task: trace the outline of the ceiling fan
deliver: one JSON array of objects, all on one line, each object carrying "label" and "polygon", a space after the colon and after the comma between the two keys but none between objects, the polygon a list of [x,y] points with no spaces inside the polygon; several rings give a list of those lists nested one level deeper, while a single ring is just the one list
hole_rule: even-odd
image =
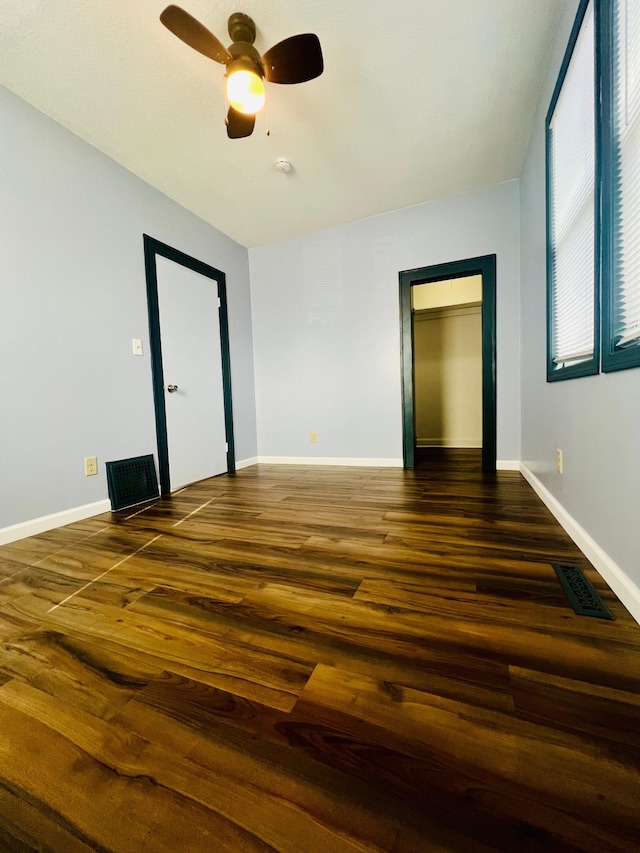
[{"label": "ceiling fan", "polygon": [[232,139],[250,136],[254,129],[256,113],[261,109],[265,101],[264,79],[272,83],[293,84],[308,81],[322,74],[324,66],[320,43],[317,35],[309,33],[292,36],[278,43],[261,56],[253,45],[256,35],[256,24],[247,14],[233,13],[228,19],[228,29],[232,42],[227,48],[205,27],[183,9],[175,5],[169,5],[160,15],[161,22],[175,35],[191,47],[208,57],[226,66],[225,82],[227,99],[230,104],[226,120],[227,136]]}]

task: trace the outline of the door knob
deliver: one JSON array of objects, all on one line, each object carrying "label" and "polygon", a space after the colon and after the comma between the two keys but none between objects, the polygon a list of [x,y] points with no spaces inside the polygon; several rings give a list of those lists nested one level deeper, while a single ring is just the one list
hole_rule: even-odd
[{"label": "door knob", "polygon": [[174,393],[174,392],[178,391],[178,386],[173,384],[169,384],[167,387],[167,391],[170,393]]}]

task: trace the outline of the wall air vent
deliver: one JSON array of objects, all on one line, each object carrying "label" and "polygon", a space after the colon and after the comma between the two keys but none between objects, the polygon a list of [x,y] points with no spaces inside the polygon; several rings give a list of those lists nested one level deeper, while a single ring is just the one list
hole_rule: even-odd
[{"label": "wall air vent", "polygon": [[613,617],[590,582],[585,576],[579,566],[573,564],[553,563],[553,568],[575,612],[579,615],[590,616],[612,620]]},{"label": "wall air vent", "polygon": [[108,490],[113,512],[158,498],[159,490],[153,455],[149,455],[114,461],[106,463]]}]

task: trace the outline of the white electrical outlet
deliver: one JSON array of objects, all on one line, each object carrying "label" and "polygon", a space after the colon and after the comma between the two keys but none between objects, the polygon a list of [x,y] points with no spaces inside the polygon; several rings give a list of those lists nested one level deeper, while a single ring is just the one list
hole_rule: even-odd
[{"label": "white electrical outlet", "polygon": [[85,457],[84,462],[85,476],[90,476],[97,475],[98,471],[97,461],[97,457],[93,456],[94,457]]},{"label": "white electrical outlet", "polygon": [[317,443],[318,439],[317,433],[315,432],[311,432],[310,435],[310,443]]},{"label": "white electrical outlet", "polygon": [[143,354],[142,341],[139,339],[132,339],[132,344],[133,354],[137,356],[142,356]]},{"label": "white electrical outlet", "polygon": [[556,451],[556,467],[557,473],[562,474],[563,472],[563,454],[562,450],[558,449]]}]

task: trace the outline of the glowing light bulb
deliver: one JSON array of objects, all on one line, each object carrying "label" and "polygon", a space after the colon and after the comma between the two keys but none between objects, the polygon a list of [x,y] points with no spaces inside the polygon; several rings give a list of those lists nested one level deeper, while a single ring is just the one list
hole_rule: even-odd
[{"label": "glowing light bulb", "polygon": [[256,72],[241,68],[230,73],[226,79],[226,86],[227,98],[231,106],[236,110],[244,114],[251,115],[257,113],[265,104],[265,89],[263,81]]}]

